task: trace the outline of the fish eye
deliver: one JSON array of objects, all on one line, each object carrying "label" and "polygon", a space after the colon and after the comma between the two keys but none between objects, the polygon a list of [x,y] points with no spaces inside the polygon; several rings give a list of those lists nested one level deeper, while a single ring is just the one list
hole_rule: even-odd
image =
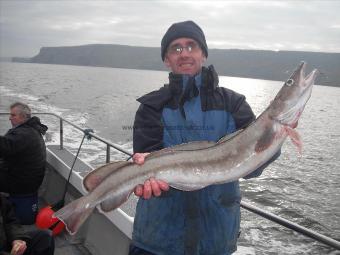
[{"label": "fish eye", "polygon": [[291,86],[296,82],[292,79],[288,79],[286,82],[287,87],[288,86]]}]

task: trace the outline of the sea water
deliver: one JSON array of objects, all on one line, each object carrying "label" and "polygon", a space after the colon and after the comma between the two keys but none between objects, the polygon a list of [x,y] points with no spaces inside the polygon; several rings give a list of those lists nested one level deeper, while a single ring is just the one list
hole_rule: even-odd
[{"label": "sea water", "polygon": [[[288,139],[283,146],[281,157],[269,166],[260,177],[248,180],[240,180],[243,199],[263,209],[340,241],[340,89],[335,87],[319,86],[315,85],[312,95],[299,122],[298,130],[303,140],[303,153],[299,156],[297,150]],[[132,131],[134,115],[139,105],[136,99],[146,93],[159,88],[167,81],[167,72],[93,67],[15,63],[0,63],[0,112],[8,112],[9,105],[17,100],[28,103],[34,112],[53,112],[83,128],[93,128],[96,134],[119,145],[132,152]],[[337,254],[335,250],[242,209],[241,233],[239,241],[240,249],[238,254]],[[282,82],[221,76],[219,84],[244,94],[256,115],[264,111],[283,84]],[[80,158],[94,166],[98,166],[105,163],[105,147],[95,139],[91,139],[82,146]],[[39,115],[43,123],[50,127],[45,139],[48,144],[59,144],[59,120],[45,115]],[[79,147],[83,134],[65,124],[64,137],[64,146],[75,153]],[[0,115],[0,134],[4,134],[10,127],[7,115]],[[133,217],[136,198],[133,197],[121,208]],[[112,151],[111,160],[127,159],[126,155]]]}]

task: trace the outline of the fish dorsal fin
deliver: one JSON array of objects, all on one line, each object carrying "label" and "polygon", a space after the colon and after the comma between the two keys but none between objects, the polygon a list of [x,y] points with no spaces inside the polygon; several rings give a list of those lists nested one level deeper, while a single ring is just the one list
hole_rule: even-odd
[{"label": "fish dorsal fin", "polygon": [[166,148],[172,151],[184,151],[199,150],[208,148],[215,145],[216,144],[215,142],[207,141],[194,141],[190,142],[177,145],[170,147]]},{"label": "fish dorsal fin", "polygon": [[179,190],[186,191],[192,191],[201,189],[207,186],[206,184],[195,184],[179,183],[172,183],[168,185],[172,186],[171,187]]},{"label": "fish dorsal fin", "polygon": [[199,150],[209,148],[215,145],[216,144],[215,142],[207,141],[192,141],[194,142],[190,142],[177,145],[156,151],[153,152],[148,155],[147,156],[146,158],[148,159],[171,153],[183,151],[188,151]]},{"label": "fish dorsal fin", "polygon": [[216,143],[218,144],[223,143],[228,141],[243,131],[243,129],[239,129],[241,130],[238,130],[230,134],[224,136]]},{"label": "fish dorsal fin", "polygon": [[152,158],[160,156],[165,154],[183,151],[189,151],[206,149],[227,141],[239,134],[239,133],[243,131],[243,129],[241,129],[236,131],[221,138],[217,143],[210,141],[194,141],[177,145],[156,151],[149,154],[146,158]]},{"label": "fish dorsal fin", "polygon": [[115,161],[117,162],[112,162],[104,165],[92,171],[85,176],[83,180],[83,184],[85,188],[88,192],[90,192],[98,186],[103,180],[114,172],[123,167],[127,165],[132,164],[132,162],[126,161]]}]

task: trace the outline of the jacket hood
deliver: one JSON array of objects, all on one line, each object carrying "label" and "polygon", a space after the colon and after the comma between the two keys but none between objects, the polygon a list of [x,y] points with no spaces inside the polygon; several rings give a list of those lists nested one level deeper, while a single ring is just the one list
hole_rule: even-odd
[{"label": "jacket hood", "polygon": [[40,133],[43,135],[45,135],[47,130],[48,130],[48,127],[45,125],[41,123],[39,118],[35,116],[33,116],[24,123],[23,124],[23,125],[27,125],[35,129]]},{"label": "jacket hood", "polygon": [[[183,74],[175,74],[171,72],[169,75],[169,84],[165,84],[163,87],[156,91],[151,92],[137,99],[137,101],[141,103],[149,106],[157,110],[161,110],[170,100],[174,98],[178,100],[183,92]],[[218,87],[219,81],[218,76],[213,66],[211,65],[207,67],[202,67],[201,78],[202,76],[202,84],[201,89],[204,90],[208,93],[212,93]],[[197,92],[192,94],[197,96]],[[190,87],[194,89],[193,85]]]},{"label": "jacket hood", "polygon": [[[218,87],[219,82],[218,75],[213,65],[211,65],[207,67],[203,66],[202,69],[201,73],[202,79],[202,88],[208,90],[208,91],[212,91],[217,87]],[[169,86],[172,93],[173,94],[181,94],[182,92],[183,76],[182,74],[175,74],[171,72],[170,74],[169,72]]]}]

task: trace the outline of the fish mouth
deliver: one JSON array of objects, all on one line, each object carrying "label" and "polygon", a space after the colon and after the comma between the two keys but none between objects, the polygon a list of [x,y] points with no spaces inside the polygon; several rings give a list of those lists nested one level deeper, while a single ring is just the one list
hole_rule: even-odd
[{"label": "fish mouth", "polygon": [[302,62],[292,75],[291,78],[286,81],[285,85],[292,86],[296,83],[299,88],[297,95],[293,98],[291,107],[282,113],[277,117],[277,121],[283,125],[289,126],[295,128],[307,102],[311,96],[312,90],[316,77],[318,73],[317,69],[315,69],[306,76],[305,77],[306,63]]},{"label": "fish mouth", "polygon": [[302,82],[299,83],[299,86],[303,88],[304,88],[302,95],[307,92],[308,94],[308,92],[314,84],[316,78],[318,74],[319,73],[317,69],[315,69],[306,76],[305,77],[306,65],[307,65],[306,62],[302,62],[300,66],[300,78]]},{"label": "fish mouth", "polygon": [[297,102],[297,107],[299,108],[298,106],[304,107],[311,95],[313,86],[319,70],[315,69],[306,76],[305,75],[306,63],[304,62],[302,62],[301,67],[300,77],[301,81],[299,83],[300,89],[301,87],[301,92]]},{"label": "fish mouth", "polygon": [[285,83],[286,86],[291,86],[295,85],[300,87],[302,90],[303,91],[299,94],[303,94],[306,89],[307,91],[309,87],[313,85],[316,77],[318,73],[317,69],[315,69],[306,76],[305,74],[306,70],[307,63],[303,61],[302,61],[298,67],[296,69],[291,76]]}]

